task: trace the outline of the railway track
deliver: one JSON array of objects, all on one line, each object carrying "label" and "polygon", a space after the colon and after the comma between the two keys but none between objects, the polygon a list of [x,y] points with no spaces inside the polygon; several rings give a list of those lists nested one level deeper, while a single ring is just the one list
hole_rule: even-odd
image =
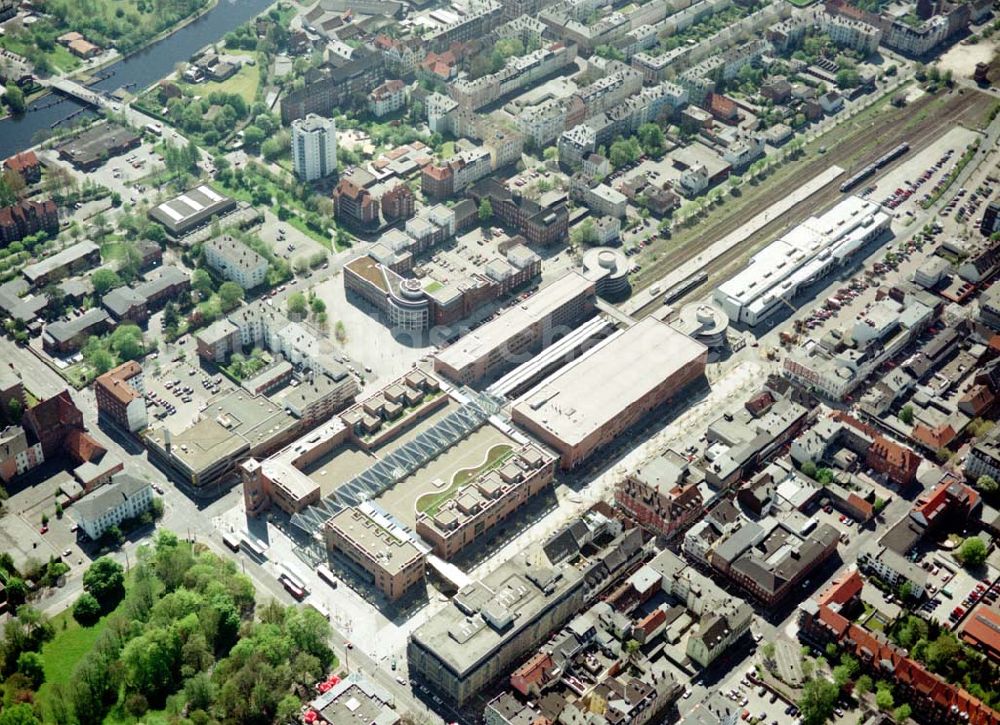
[{"label": "railway track", "polygon": [[[831,151],[796,170],[780,184],[774,184],[755,198],[753,205],[758,209],[766,208],[785,196],[788,189],[800,186],[831,165],[840,164],[849,174],[878,158],[887,149],[907,140],[911,147],[910,156],[921,151],[956,124],[976,125],[995,100],[988,95],[967,89],[963,94],[954,93],[944,109],[916,122],[911,121],[935,103],[936,96],[924,96],[903,109],[895,109],[887,128],[871,139],[872,125],[856,126],[848,131]],[[705,284],[672,302],[679,307],[692,297],[703,295],[705,286],[714,286],[726,278],[730,268],[762,244],[775,238],[786,229],[827,209],[842,197],[838,180],[827,185],[706,266],[709,277]],[[745,215],[732,214],[702,232],[695,228],[692,238],[679,248],[665,254],[643,278],[643,282],[632,294],[639,292],[671,269],[693,258],[708,244],[730,233],[743,224]],[[662,304],[659,295],[635,313],[635,318],[643,318]],[[904,157],[882,169],[872,177],[872,181],[880,178],[908,159]],[[860,145],[867,149],[859,159],[851,159]]]}]

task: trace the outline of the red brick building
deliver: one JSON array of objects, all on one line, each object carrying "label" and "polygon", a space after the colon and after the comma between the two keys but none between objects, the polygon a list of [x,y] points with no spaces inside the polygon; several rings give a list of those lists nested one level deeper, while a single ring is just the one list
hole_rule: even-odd
[{"label": "red brick building", "polygon": [[872,632],[839,613],[832,604],[810,600],[799,606],[799,638],[821,648],[832,642],[859,659],[863,670],[880,679],[887,679],[892,683],[897,700],[909,703],[917,719],[923,722],[942,723],[967,723],[971,725],[1000,725],[1000,713],[961,687],[952,684],[928,670],[920,663],[909,657],[907,651],[892,644],[882,632]]},{"label": "red brick building", "polygon": [[618,484],[615,491],[615,503],[641,525],[669,539],[682,532],[704,513],[704,502],[696,483],[686,482],[686,462],[674,460],[668,455],[652,459]]},{"label": "red brick building", "polygon": [[34,151],[30,151],[21,152],[6,159],[3,164],[4,168],[19,174],[23,178],[26,183],[35,183],[41,180],[41,164]]},{"label": "red brick building", "polygon": [[64,390],[55,396],[41,401],[25,412],[21,424],[41,443],[44,456],[47,460],[61,452],[65,440],[70,431],[75,429],[84,430],[83,417],[82,413],[75,405],[68,391]]},{"label": "red brick building", "polygon": [[449,164],[438,165],[428,164],[421,171],[421,185],[423,193],[430,199],[443,199],[451,197],[454,192],[454,172]]},{"label": "red brick building", "polygon": [[388,221],[407,220],[415,215],[415,196],[406,184],[401,183],[384,194],[381,199],[381,207],[384,218]]},{"label": "red brick building", "polygon": [[352,229],[362,229],[377,224],[379,217],[379,203],[366,188],[361,187],[347,179],[341,179],[333,193],[336,218]]},{"label": "red brick building", "polygon": [[873,427],[869,426],[846,414],[837,412],[833,415],[833,419],[847,424],[870,438],[872,442],[865,451],[866,465],[885,476],[893,483],[901,487],[909,486],[915,481],[921,458],[915,451],[891,440],[877,432]]},{"label": "red brick building", "polygon": [[48,200],[40,203],[29,199],[7,207],[0,208],[0,242],[8,244],[41,231],[51,234],[57,234],[59,230],[59,223],[58,212],[55,202]]},{"label": "red brick building", "polygon": [[144,396],[143,370],[140,364],[134,361],[129,361],[97,377],[94,383],[94,388],[99,416],[113,423],[125,431],[136,432],[145,428],[147,423],[146,403]]}]

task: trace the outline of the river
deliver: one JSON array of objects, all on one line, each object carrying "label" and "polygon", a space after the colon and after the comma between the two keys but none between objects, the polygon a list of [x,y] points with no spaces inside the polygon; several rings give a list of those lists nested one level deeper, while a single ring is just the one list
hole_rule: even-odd
[{"label": "river", "polygon": [[[218,4],[208,12],[156,43],[103,69],[100,74],[107,77],[93,84],[94,89],[112,91],[127,85],[130,90],[145,88],[172,72],[178,62],[186,61],[199,50],[207,45],[221,40],[226,33],[260,14],[272,4],[274,0],[219,0]],[[0,158],[5,158],[32,145],[34,135],[41,130],[48,130],[56,123],[81,110],[82,106],[75,101],[50,93],[31,104],[24,115],[0,120]]]}]

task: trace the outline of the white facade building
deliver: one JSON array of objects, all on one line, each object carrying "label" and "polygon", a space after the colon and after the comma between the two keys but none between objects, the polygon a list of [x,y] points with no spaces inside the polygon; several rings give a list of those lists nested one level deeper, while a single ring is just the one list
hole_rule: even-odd
[{"label": "white facade building", "polygon": [[754,255],[747,266],[737,275],[716,288],[713,298],[720,304],[732,321],[756,325],[777,312],[801,290],[848,260],[868,243],[890,228],[891,218],[875,203],[851,195],[823,216],[810,218]]},{"label": "white facade building", "polygon": [[304,181],[311,181],[325,177],[335,172],[337,168],[336,147],[336,131],[334,119],[323,118],[315,114],[309,114],[305,118],[292,121],[292,155],[295,174]]},{"label": "white facade building", "polygon": [[77,501],[71,509],[76,522],[92,540],[97,540],[109,527],[118,525],[126,519],[137,517],[149,509],[152,502],[152,491],[150,483],[126,473],[118,473],[113,476],[110,483]]},{"label": "white facade building", "polygon": [[234,281],[247,291],[265,282],[269,265],[267,259],[236,238],[224,235],[206,243],[203,247],[206,263],[228,280]]}]

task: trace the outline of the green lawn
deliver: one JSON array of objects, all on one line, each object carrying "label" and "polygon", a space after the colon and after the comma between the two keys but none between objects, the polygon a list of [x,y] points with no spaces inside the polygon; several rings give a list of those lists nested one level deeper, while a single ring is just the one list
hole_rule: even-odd
[{"label": "green lawn", "polygon": [[452,498],[457,490],[481,474],[499,466],[509,457],[513,450],[512,446],[505,444],[500,444],[491,448],[488,453],[485,462],[479,466],[459,470],[452,478],[451,484],[444,490],[427,494],[418,499],[416,506],[418,511],[433,516],[445,502]]},{"label": "green lawn", "polygon": [[39,689],[38,700],[44,706],[46,697],[53,684],[67,685],[78,661],[90,651],[103,630],[109,615],[105,615],[92,627],[83,627],[74,620],[70,607],[51,619],[56,634],[54,638],[43,646],[41,653],[44,658],[45,683]]},{"label": "green lawn", "polygon": [[304,234],[328,249],[333,250],[333,243],[329,237],[318,233],[307,225],[301,218],[293,214],[287,221],[292,226]]},{"label": "green lawn", "polygon": [[103,262],[106,263],[117,261],[124,261],[127,255],[124,242],[120,241],[107,241],[101,245],[101,257]]},{"label": "green lawn", "polygon": [[[45,53],[53,67],[63,72],[71,71],[79,67],[82,61],[61,45],[55,44],[52,50]],[[27,55],[28,51],[33,49],[34,45],[30,35],[24,37],[12,38],[8,36],[0,36],[0,46],[10,51],[23,56]]]},{"label": "green lawn", "polygon": [[805,7],[814,3],[817,0],[788,0],[791,4],[797,7]]},{"label": "green lawn", "polygon": [[244,64],[237,73],[225,81],[221,82],[214,82],[210,81],[198,84],[177,83],[179,87],[201,97],[206,97],[216,91],[240,95],[249,104],[254,101],[259,85],[260,75],[257,67]]}]

